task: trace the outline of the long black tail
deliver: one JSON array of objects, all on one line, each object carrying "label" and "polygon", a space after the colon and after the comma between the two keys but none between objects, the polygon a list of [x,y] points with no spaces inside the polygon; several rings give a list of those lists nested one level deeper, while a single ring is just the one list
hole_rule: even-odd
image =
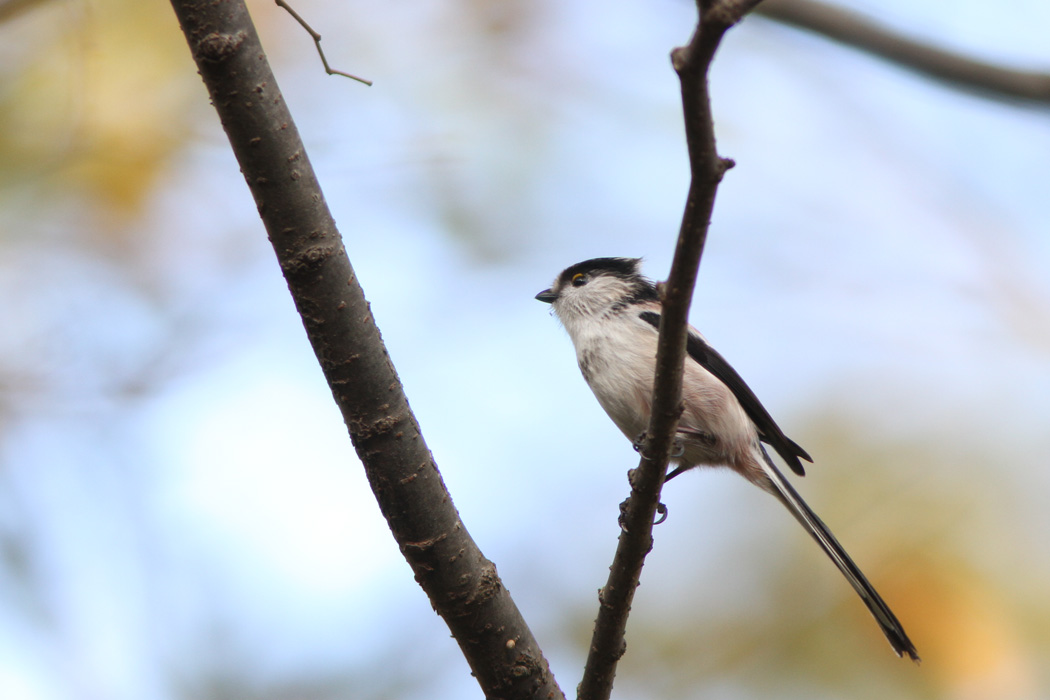
[{"label": "long black tail", "polygon": [[820,546],[839,569],[864,602],[898,656],[906,655],[916,662],[920,661],[916,649],[896,617],[824,523],[810,508],[775,466],[762,446],[759,445],[764,461],[763,467],[769,479],[771,490]]}]

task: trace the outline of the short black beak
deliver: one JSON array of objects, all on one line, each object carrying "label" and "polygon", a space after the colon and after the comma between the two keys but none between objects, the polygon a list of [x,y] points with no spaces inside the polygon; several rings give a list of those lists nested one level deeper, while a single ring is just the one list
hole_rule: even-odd
[{"label": "short black beak", "polygon": [[549,303],[553,303],[558,297],[557,293],[554,292],[550,289],[546,289],[537,294],[534,298],[542,302]]}]

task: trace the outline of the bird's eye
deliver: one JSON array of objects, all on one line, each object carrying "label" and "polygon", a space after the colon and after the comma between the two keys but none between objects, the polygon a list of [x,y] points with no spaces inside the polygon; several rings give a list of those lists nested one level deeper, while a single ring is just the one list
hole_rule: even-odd
[{"label": "bird's eye", "polygon": [[571,283],[573,286],[578,287],[582,286],[587,283],[588,279],[586,275],[582,273],[576,273],[572,278]]}]

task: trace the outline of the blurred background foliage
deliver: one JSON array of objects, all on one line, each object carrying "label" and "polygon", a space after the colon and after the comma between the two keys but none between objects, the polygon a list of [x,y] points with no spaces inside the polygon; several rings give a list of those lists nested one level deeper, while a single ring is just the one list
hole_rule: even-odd
[{"label": "blurred background foliage", "polygon": [[[388,536],[280,279],[252,205],[168,4],[120,0],[25,0],[0,5],[0,697],[13,699],[478,698],[467,668]],[[664,493],[671,519],[661,527],[635,603],[616,698],[869,698],[1032,699],[1050,696],[1050,519],[1046,505],[1050,363],[1050,121],[1046,110],[961,94],[801,32],[751,17],[726,40],[711,78],[720,149],[739,163],[722,184],[692,317],[746,378],[785,429],[817,458],[800,487],[897,611],[925,659],[921,668],[896,660],[850,589],[774,501],[720,470],[685,476]],[[616,514],[635,455],[594,403],[574,366],[569,341],[532,297],[565,265],[593,255],[644,255],[653,278],[666,274],[688,181],[676,80],[666,57],[693,29],[692,2],[423,0],[415,3],[299,2],[296,9],[321,32],[332,65],[376,80],[372,89],[324,75],[309,37],[272,3],[249,3],[414,408],[465,521],[522,606],[566,691],[577,683],[597,598],[616,541]],[[1005,3],[857,2],[846,5],[920,38],[1013,66],[1050,69],[1045,38],[1050,8],[1036,0]]]}]

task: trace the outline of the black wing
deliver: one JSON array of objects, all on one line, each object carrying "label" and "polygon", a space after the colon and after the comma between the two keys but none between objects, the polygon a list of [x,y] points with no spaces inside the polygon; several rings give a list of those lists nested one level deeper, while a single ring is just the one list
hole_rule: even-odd
[{"label": "black wing", "polygon": [[[760,439],[773,447],[789,467],[798,475],[804,475],[804,469],[799,458],[812,462],[812,458],[796,443],[787,437],[774,421],[757,397],[740,376],[722,356],[697,335],[690,332],[687,337],[687,353],[696,362],[725,384],[735,396],[758,430]],[[660,313],[647,311],[640,314],[640,318],[659,331]]]}]

